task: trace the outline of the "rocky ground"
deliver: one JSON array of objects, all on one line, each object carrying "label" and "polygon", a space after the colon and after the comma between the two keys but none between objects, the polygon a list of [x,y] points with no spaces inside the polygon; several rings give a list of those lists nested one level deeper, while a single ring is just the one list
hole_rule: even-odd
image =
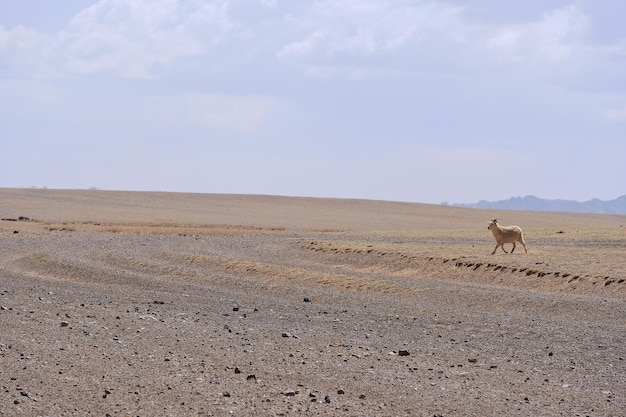
[{"label": "rocky ground", "polygon": [[[458,258],[427,254],[434,241],[453,246],[463,239],[434,233],[428,239],[362,231],[229,228],[209,234],[173,233],[144,224],[143,232],[98,231],[56,225],[5,221],[0,230],[0,416],[221,416],[225,415],[450,416],[516,415],[623,416],[626,405],[626,309],[624,283],[619,267],[608,276],[575,274],[533,263],[533,275],[523,266],[532,255],[521,254]],[[486,238],[484,253],[492,251],[492,242]]]}]

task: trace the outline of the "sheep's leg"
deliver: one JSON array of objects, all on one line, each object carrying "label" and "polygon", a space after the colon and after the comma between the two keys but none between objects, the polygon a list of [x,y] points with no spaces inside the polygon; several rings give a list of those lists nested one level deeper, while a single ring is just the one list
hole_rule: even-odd
[{"label": "sheep's leg", "polygon": [[492,254],[493,256],[495,254],[497,249],[499,245],[496,245],[496,246],[493,251]]},{"label": "sheep's leg", "polygon": [[525,250],[525,253],[529,252],[527,250],[527,248],[525,242],[523,238],[523,236],[520,241],[520,242],[523,246]]},{"label": "sheep's leg", "polygon": [[504,248],[504,244],[501,244],[500,246],[504,252],[508,254],[508,253]]},{"label": "sheep's leg", "polygon": [[513,247],[510,253],[512,254],[514,251],[516,247],[516,243],[514,241],[513,243]]}]

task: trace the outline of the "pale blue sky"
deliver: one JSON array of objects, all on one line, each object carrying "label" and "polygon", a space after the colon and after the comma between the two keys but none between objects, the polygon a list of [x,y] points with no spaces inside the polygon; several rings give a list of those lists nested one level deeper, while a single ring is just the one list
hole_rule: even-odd
[{"label": "pale blue sky", "polygon": [[543,198],[612,199],[626,193],[626,3],[621,0],[538,0],[518,2],[495,0],[366,0],[304,1],[266,0],[115,0],[85,1],[0,0],[0,127],[1,142],[0,187],[85,188],[267,194],[378,199],[434,203],[465,203],[533,194]]}]

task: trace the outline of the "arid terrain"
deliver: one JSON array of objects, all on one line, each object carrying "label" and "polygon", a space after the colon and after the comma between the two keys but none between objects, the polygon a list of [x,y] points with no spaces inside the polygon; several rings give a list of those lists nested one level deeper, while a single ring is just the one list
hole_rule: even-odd
[{"label": "arid terrain", "polygon": [[[626,216],[479,210],[444,206],[377,201],[234,195],[27,189],[0,189],[0,416],[272,416],[276,415],[341,416],[626,416]],[[529,253],[519,246],[513,254],[491,253],[496,243],[486,225],[492,217],[523,227]]]}]

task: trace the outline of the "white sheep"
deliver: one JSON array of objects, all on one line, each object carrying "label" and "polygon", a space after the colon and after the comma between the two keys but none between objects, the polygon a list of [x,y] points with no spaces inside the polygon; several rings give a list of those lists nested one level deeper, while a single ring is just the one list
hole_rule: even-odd
[{"label": "white sheep", "polygon": [[511,226],[501,226],[497,224],[497,219],[493,219],[488,226],[488,230],[491,230],[497,242],[497,244],[492,253],[492,256],[496,251],[499,245],[505,253],[508,253],[503,246],[504,243],[513,243],[513,248],[511,252],[512,254],[516,247],[516,241],[522,244],[527,254],[527,248],[523,237],[523,233],[521,228],[515,225]]}]

